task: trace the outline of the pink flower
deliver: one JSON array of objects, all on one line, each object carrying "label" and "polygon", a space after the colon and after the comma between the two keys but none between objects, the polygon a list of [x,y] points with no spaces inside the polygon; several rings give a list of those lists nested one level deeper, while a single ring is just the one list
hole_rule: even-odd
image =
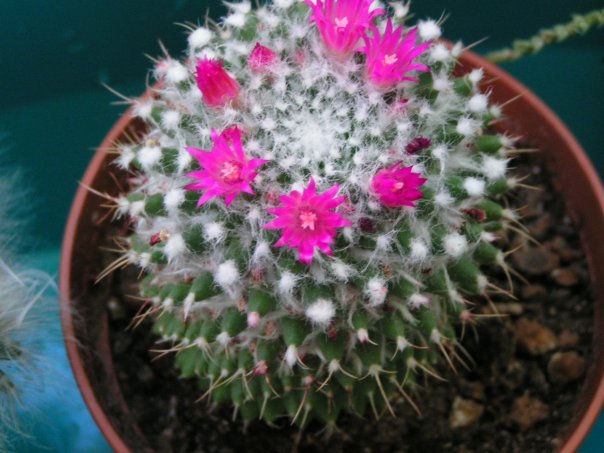
[{"label": "pink flower", "polygon": [[372,186],[373,190],[380,200],[382,204],[390,208],[405,206],[415,207],[414,201],[422,198],[423,194],[419,189],[427,180],[420,175],[412,172],[412,166],[404,167],[400,162],[390,167],[379,171],[374,177],[372,181]]},{"label": "pink flower", "polygon": [[347,199],[343,196],[336,197],[340,187],[336,184],[322,194],[317,194],[315,180],[311,179],[309,185],[303,192],[293,191],[289,195],[280,196],[281,205],[275,208],[268,209],[268,212],[278,217],[265,225],[265,229],[282,229],[282,236],[274,246],[278,247],[287,246],[298,249],[299,260],[310,266],[316,248],[328,255],[332,254],[331,248],[336,234],[336,229],[352,225],[349,221],[343,218],[341,214],[333,211]]},{"label": "pink flower", "polygon": [[204,58],[197,61],[196,81],[198,87],[202,93],[206,104],[211,107],[223,107],[229,102],[234,100],[239,94],[239,86],[236,80],[229,75],[223,67],[222,61],[217,61],[213,59]]},{"label": "pink flower", "polygon": [[366,69],[369,79],[376,85],[383,87],[392,86],[406,80],[417,82],[417,78],[405,75],[412,71],[429,72],[429,68],[425,65],[414,61],[426,51],[432,43],[428,42],[416,46],[417,40],[417,28],[413,29],[403,36],[403,25],[394,30],[391,19],[388,19],[383,37],[376,26],[372,26],[373,36],[364,35],[365,46],[358,50],[367,55]]},{"label": "pink flower", "polygon": [[214,146],[211,151],[200,150],[195,148],[186,148],[191,155],[197,159],[202,169],[186,175],[198,181],[187,186],[186,190],[206,190],[198,202],[198,207],[217,196],[224,196],[227,207],[241,192],[254,194],[250,184],[257,175],[256,169],[269,161],[261,159],[247,159],[244,153],[241,142],[241,131],[237,128],[231,128],[219,135],[213,128],[212,135]]},{"label": "pink flower", "polygon": [[312,10],[311,21],[315,22],[326,46],[332,51],[338,54],[348,54],[355,50],[359,41],[374,19],[387,11],[381,9],[369,10],[374,0],[316,0],[316,4],[313,0],[304,0]]},{"label": "pink flower", "polygon": [[262,74],[267,72],[270,68],[277,60],[277,55],[275,52],[257,42],[248,59],[248,66],[252,72]]}]

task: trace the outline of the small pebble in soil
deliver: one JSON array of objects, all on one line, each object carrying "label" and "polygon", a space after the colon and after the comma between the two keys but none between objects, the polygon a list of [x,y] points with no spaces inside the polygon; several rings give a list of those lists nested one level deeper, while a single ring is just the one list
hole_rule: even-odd
[{"label": "small pebble in soil", "polygon": [[110,315],[112,319],[119,320],[124,318],[129,315],[117,298],[113,297],[107,301],[107,307]]},{"label": "small pebble in soil", "polygon": [[460,398],[462,397],[456,397],[453,403],[449,420],[451,429],[467,428],[476,424],[481,417],[484,411],[484,406],[471,400]]},{"label": "small pebble in soil", "polygon": [[537,276],[546,274],[552,271],[558,267],[560,261],[558,255],[544,248],[540,248],[529,246],[527,246],[513,254],[513,261],[518,269],[532,276]]},{"label": "small pebble in soil", "polygon": [[559,347],[564,348],[575,348],[578,344],[580,339],[578,334],[568,329],[564,329],[560,334],[558,340]]},{"label": "small pebble in soil", "polygon": [[548,417],[550,413],[550,407],[538,399],[531,397],[527,392],[525,394],[514,401],[510,416],[512,421],[519,427],[521,431],[527,431],[540,421],[542,421]]},{"label": "small pebble in soil", "polygon": [[579,278],[575,272],[570,268],[561,268],[553,271],[552,275],[557,284],[561,286],[568,287],[576,286],[579,282]]},{"label": "small pebble in soil", "polygon": [[525,351],[532,355],[542,355],[556,348],[558,343],[557,338],[552,330],[538,322],[526,318],[522,318],[517,321],[515,328],[515,336],[518,343]]},{"label": "small pebble in soil", "polygon": [[547,369],[550,380],[556,383],[565,384],[579,379],[585,371],[586,363],[585,359],[572,350],[567,352],[557,352],[553,354],[548,363]]},{"label": "small pebble in soil", "polygon": [[544,286],[537,284],[529,284],[522,287],[521,294],[524,299],[529,300],[539,299],[547,295],[547,291]]},{"label": "small pebble in soil", "polygon": [[533,222],[528,225],[527,226],[530,235],[534,238],[538,240],[543,239],[550,230],[552,225],[552,219],[551,215],[547,214],[543,214]]}]

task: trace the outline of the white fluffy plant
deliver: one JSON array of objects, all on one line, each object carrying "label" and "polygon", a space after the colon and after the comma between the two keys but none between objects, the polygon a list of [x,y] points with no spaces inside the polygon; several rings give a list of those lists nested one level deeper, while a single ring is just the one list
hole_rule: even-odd
[{"label": "white fluffy plant", "polygon": [[132,220],[132,235],[123,239],[128,251],[119,263],[133,263],[145,271],[140,294],[151,302],[156,332],[169,344],[183,377],[197,379],[202,387],[199,395],[234,407],[246,421],[261,418],[270,423],[284,416],[303,426],[314,418],[332,427],[342,411],[359,414],[393,412],[390,401],[400,395],[413,405],[412,395],[423,374],[435,376],[440,362],[462,362],[455,327],[475,320],[474,307],[466,298],[493,290],[480,267],[488,263],[507,269],[494,232],[514,224],[514,215],[497,201],[516,183],[506,176],[511,140],[490,132],[489,125],[501,112],[478,87],[483,75],[479,68],[459,78],[453,73],[463,46],[440,43],[440,26],[434,20],[420,21],[416,26],[404,23],[409,5],[393,3],[388,11],[368,0],[277,1],[255,9],[248,2],[227,4],[231,13],[217,26],[191,28],[184,62],[166,55],[156,62],[154,97],[135,102],[134,114],[147,122],[149,128],[140,143],[119,144],[118,165],[136,174],[129,191],[116,200],[119,214]]},{"label": "white fluffy plant", "polygon": [[3,201],[0,207],[0,450],[9,447],[7,439],[10,432],[18,429],[16,422],[16,412],[22,392],[27,391],[23,387],[33,375],[35,368],[34,354],[32,350],[32,308],[42,297],[51,282],[47,276],[39,271],[25,267],[19,261],[16,255],[16,246],[19,242],[18,232],[22,227],[22,213],[19,207],[21,201],[14,193],[14,188],[19,186],[17,174],[11,177],[0,175],[0,192],[4,194]]}]

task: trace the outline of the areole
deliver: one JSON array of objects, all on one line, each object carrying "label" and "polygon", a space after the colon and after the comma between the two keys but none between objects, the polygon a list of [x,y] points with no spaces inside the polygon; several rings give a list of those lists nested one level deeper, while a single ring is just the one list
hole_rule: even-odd
[{"label": "areole", "polygon": [[[143,130],[144,125],[127,112],[111,130],[95,155],[85,174],[72,206],[65,233],[61,259],[60,284],[62,299],[62,321],[68,354],[77,383],[95,420],[115,451],[128,452],[134,449],[125,438],[139,438],[144,442],[142,435],[133,422],[129,422],[128,409],[122,399],[113,367],[109,341],[107,316],[104,307],[90,307],[86,299],[95,289],[91,268],[98,257],[98,249],[101,232],[108,222],[98,197],[86,187],[113,194],[118,190],[111,175],[117,171],[110,163],[113,157],[109,151],[114,143],[124,139],[134,131]],[[492,91],[491,100],[501,103],[520,96],[518,100],[506,106],[505,113],[510,120],[499,126],[505,131],[525,137],[532,145],[548,151],[546,157],[556,178],[555,183],[564,197],[569,213],[582,228],[581,237],[590,268],[592,283],[596,291],[595,324],[593,343],[593,355],[583,388],[576,403],[575,414],[559,451],[572,452],[578,448],[601,411],[604,400],[604,241],[599,240],[604,222],[604,189],[594,169],[578,142],[555,114],[538,98],[510,75],[475,54],[468,52],[461,57],[459,71],[463,73],[478,67],[483,68]]]}]

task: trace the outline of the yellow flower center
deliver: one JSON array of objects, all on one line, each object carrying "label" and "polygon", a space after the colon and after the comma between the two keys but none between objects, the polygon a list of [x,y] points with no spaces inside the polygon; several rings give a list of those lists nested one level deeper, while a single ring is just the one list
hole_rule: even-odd
[{"label": "yellow flower center", "polygon": [[383,60],[384,64],[389,66],[395,64],[398,60],[398,58],[396,54],[388,54],[390,55],[386,55]]},{"label": "yellow flower center", "polygon": [[348,25],[349,21],[347,17],[339,18],[336,17],[334,21],[337,28],[344,28]]},{"label": "yellow flower center", "polygon": [[391,191],[392,189],[392,192],[398,193],[402,191],[403,190],[405,186],[404,182],[400,182],[400,181],[393,184]]},{"label": "yellow flower center", "polygon": [[242,165],[238,162],[233,161],[229,161],[224,163],[220,171],[220,175],[224,182],[229,184],[236,183],[241,181],[241,175]]},{"label": "yellow flower center", "polygon": [[317,216],[314,212],[307,210],[303,210],[299,215],[299,219],[301,223],[301,229],[308,229],[312,231],[316,230],[315,229],[315,225],[317,220]]}]

